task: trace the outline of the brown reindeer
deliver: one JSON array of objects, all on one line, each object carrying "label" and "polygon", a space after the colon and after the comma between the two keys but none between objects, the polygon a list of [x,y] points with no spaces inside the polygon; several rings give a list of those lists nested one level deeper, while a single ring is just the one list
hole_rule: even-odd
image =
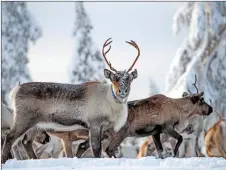
[{"label": "brown reindeer", "polygon": [[[189,118],[179,122],[175,127],[176,132],[180,134],[183,138],[182,146],[180,146],[179,153],[178,157],[187,157],[198,156],[197,151],[197,142],[199,135],[200,135],[203,128],[203,117],[200,117],[200,115],[196,115],[189,117]],[[139,152],[137,156],[138,158],[142,157],[146,155],[152,156],[156,156],[156,148],[153,140],[151,136],[140,146]],[[176,143],[175,139],[171,138],[165,134],[161,134],[161,141],[164,146],[165,144],[164,148],[169,152],[175,147]],[[193,84],[196,89],[198,94],[198,89],[196,85],[197,78],[195,74],[195,81]],[[185,92],[184,92],[182,96],[183,97],[187,96],[189,94]],[[187,91],[189,91],[191,95],[192,94],[190,90]]]},{"label": "brown reindeer", "polygon": [[101,157],[101,140],[103,132],[110,129],[116,132],[125,124],[128,116],[127,101],[130,91],[130,87],[133,80],[137,78],[137,72],[136,68],[133,72],[129,73],[132,69],[140,55],[140,51],[135,41],[127,42],[138,50],[138,54],[132,66],[126,71],[118,71],[112,67],[110,63],[106,58],[106,54],[111,50],[111,45],[105,53],[103,49],[112,42],[109,38],[103,45],[102,53],[106,62],[112,71],[104,69],[104,76],[113,83],[109,84],[98,82],[88,82],[80,84],[66,84],[42,82],[35,82],[20,84],[13,89],[11,93],[11,99],[15,116],[12,130],[6,135],[2,151],[2,163],[5,163],[9,156],[11,147],[16,139],[22,135],[29,129],[36,125],[42,129],[52,129],[55,131],[72,131],[87,125],[90,130],[90,140],[94,157]]},{"label": "brown reindeer", "polygon": [[226,124],[226,120],[222,119],[220,115],[218,113],[219,119],[219,121],[214,124],[205,134],[205,138],[204,140],[206,151],[207,156],[210,157],[223,157],[226,159]]},{"label": "brown reindeer", "polygon": [[[176,155],[179,147],[183,140],[181,135],[174,130],[174,126],[180,122],[196,114],[199,115],[209,115],[213,111],[212,107],[205,102],[203,96],[204,92],[196,94],[190,94],[185,93],[182,98],[173,99],[160,94],[155,95],[151,97],[145,99],[133,101],[128,102],[128,106],[129,112],[127,121],[125,125],[117,132],[112,134],[112,139],[106,151],[110,157],[114,156],[114,151],[121,143],[126,137],[141,137],[153,135],[152,136],[155,144],[160,158],[165,157],[163,149],[160,140],[160,134],[164,133],[178,140],[174,149],[174,156]],[[88,140],[80,145],[78,150],[77,157],[81,156],[84,150],[86,150],[89,146]]]}]

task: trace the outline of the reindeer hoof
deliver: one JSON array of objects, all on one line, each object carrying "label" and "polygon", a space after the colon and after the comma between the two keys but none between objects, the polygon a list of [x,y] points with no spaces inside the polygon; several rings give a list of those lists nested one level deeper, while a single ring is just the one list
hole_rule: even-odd
[{"label": "reindeer hoof", "polygon": [[111,158],[113,157],[116,158],[115,153],[114,151],[109,149],[108,147],[106,150],[107,155]]},{"label": "reindeer hoof", "polygon": [[164,159],[168,157],[172,157],[173,155],[173,153],[167,150],[163,150],[165,151],[159,153],[159,157],[160,159]]}]

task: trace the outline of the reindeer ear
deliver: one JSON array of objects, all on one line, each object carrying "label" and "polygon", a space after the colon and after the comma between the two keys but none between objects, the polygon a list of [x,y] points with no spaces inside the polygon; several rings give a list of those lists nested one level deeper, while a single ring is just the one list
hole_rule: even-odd
[{"label": "reindeer ear", "polygon": [[182,97],[188,96],[188,93],[187,92],[183,92]]},{"label": "reindeer ear", "polygon": [[138,75],[137,70],[136,68],[130,75],[130,79],[132,82],[132,80],[137,78]]},{"label": "reindeer ear", "polygon": [[193,95],[191,99],[192,99],[193,103],[196,103],[197,101],[201,99],[201,98],[204,94],[204,92],[199,92],[201,93],[195,94]]},{"label": "reindeer ear", "polygon": [[197,94],[199,97],[203,96],[204,94],[204,92],[201,92]]},{"label": "reindeer ear", "polygon": [[110,79],[112,72],[110,70],[106,69],[104,69],[104,74],[105,78]]},{"label": "reindeer ear", "polygon": [[107,69],[104,69],[104,74],[105,78],[110,79],[112,82],[115,78],[115,74],[111,71]]},{"label": "reindeer ear", "polygon": [[195,95],[191,97],[191,100],[194,105],[200,98],[200,96],[196,95]]}]

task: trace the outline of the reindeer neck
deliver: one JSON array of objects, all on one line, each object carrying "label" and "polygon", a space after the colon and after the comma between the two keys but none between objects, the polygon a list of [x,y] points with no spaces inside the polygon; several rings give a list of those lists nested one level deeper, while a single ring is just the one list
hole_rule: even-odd
[{"label": "reindeer neck", "polygon": [[189,108],[187,102],[188,102],[187,99],[183,98],[178,98],[180,99],[174,99],[176,105],[178,109],[179,110],[181,110],[177,113],[179,114],[185,118],[185,117],[189,117],[190,114],[189,113],[191,110],[191,108]]}]

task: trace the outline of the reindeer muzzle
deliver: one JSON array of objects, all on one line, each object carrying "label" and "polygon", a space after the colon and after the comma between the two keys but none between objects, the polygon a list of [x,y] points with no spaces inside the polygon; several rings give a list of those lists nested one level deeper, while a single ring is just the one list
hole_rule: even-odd
[{"label": "reindeer muzzle", "polygon": [[213,112],[213,108],[210,106],[209,105],[209,110],[207,115],[209,115]]}]

